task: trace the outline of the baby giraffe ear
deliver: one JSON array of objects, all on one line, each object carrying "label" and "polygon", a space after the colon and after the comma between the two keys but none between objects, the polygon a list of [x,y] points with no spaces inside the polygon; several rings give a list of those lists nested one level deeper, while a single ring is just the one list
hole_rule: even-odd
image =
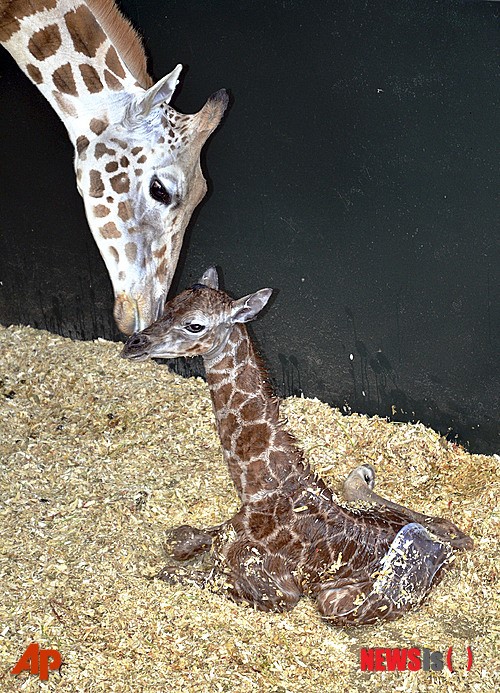
[{"label": "baby giraffe ear", "polygon": [[217,269],[213,266],[207,269],[197,283],[204,285],[208,287],[216,290],[219,288],[218,283],[218,278]]},{"label": "baby giraffe ear", "polygon": [[253,320],[268,302],[273,290],[269,288],[265,288],[254,293],[234,301],[233,301],[231,313],[231,321],[234,323],[244,323]]}]

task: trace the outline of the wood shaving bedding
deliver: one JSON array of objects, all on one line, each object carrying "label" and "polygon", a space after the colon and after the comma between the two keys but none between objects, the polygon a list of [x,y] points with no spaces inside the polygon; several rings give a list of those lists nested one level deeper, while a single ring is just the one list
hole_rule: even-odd
[{"label": "wood shaving bedding", "polygon": [[[18,326],[0,329],[0,581],[0,691],[176,692],[181,691],[287,692],[402,691],[498,691],[499,560],[498,535],[500,485],[499,458],[471,454],[421,424],[390,423],[378,417],[346,416],[319,400],[290,398],[282,403],[282,413],[313,467],[337,491],[353,467],[368,462],[376,468],[378,493],[421,512],[445,516],[474,538],[476,550],[457,554],[455,564],[419,610],[386,625],[338,629],[322,622],[311,600],[304,599],[288,614],[263,614],[196,587],[172,586],[151,578],[164,564],[163,544],[166,529],[186,523],[202,527],[220,523],[238,509],[238,499],[222,459],[207,386],[200,378],[183,379],[154,362],[135,363],[118,359],[121,345],[104,341],[76,342],[42,331]],[[424,647],[446,653],[452,646],[455,671],[360,672],[360,648]],[[31,641],[60,651],[64,665],[44,683],[27,672],[14,677],[9,672]],[[473,651],[473,667],[465,671],[467,646]]]}]

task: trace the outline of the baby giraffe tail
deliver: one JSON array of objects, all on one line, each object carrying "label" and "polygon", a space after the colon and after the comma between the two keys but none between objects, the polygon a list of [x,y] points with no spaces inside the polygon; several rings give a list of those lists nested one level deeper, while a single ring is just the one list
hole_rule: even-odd
[{"label": "baby giraffe tail", "polygon": [[373,565],[373,573],[365,569],[352,573],[349,577],[329,580],[319,585],[316,594],[318,610],[326,620],[337,625],[367,625],[383,620],[388,621],[398,618],[406,611],[419,605],[437,580],[442,569],[450,560],[453,552],[451,546],[435,538],[419,523],[410,523],[399,531],[383,558]]}]

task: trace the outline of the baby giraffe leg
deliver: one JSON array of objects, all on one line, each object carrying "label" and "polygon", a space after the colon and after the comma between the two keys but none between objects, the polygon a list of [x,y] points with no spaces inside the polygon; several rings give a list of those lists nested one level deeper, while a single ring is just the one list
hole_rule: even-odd
[{"label": "baby giraffe leg", "polygon": [[406,611],[419,605],[437,580],[439,571],[449,562],[452,552],[450,545],[433,538],[426,529],[417,523],[410,523],[399,531],[388,550],[380,562],[374,565],[374,572],[370,575],[364,570],[343,579],[331,580],[320,585],[316,593],[318,610],[330,622],[340,625],[366,625],[382,620],[389,621],[399,617]]},{"label": "baby giraffe leg", "polygon": [[186,525],[182,525],[168,531],[164,547],[170,559],[169,563],[158,573],[157,577],[172,584],[180,583],[187,584],[196,584],[200,586],[205,586],[213,566],[213,561],[207,561],[206,557],[212,546],[214,536],[221,530],[220,526],[203,530]]},{"label": "baby giraffe leg", "polygon": [[345,481],[343,487],[343,493],[346,500],[351,501],[360,500],[382,506],[400,513],[406,517],[408,521],[418,523],[457,549],[473,549],[473,540],[459,529],[450,521],[443,518],[425,515],[412,510],[380,496],[373,491],[375,483],[375,471],[371,465],[366,464],[358,467],[351,472]]},{"label": "baby giraffe leg", "polygon": [[302,591],[283,559],[279,556],[262,554],[257,547],[249,546],[245,540],[236,540],[225,552],[224,562],[227,570],[227,584],[225,590],[228,597],[237,602],[244,601],[263,611],[286,611],[294,607],[302,595]]}]

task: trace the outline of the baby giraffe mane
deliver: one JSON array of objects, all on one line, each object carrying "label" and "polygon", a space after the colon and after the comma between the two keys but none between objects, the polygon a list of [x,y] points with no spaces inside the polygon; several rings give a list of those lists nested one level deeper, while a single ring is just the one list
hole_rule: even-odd
[{"label": "baby giraffe mane", "polygon": [[130,23],[122,14],[113,0],[85,0],[86,4],[94,15],[122,59],[141,87],[147,89],[154,83],[148,72],[146,62],[146,56],[140,36]]}]

